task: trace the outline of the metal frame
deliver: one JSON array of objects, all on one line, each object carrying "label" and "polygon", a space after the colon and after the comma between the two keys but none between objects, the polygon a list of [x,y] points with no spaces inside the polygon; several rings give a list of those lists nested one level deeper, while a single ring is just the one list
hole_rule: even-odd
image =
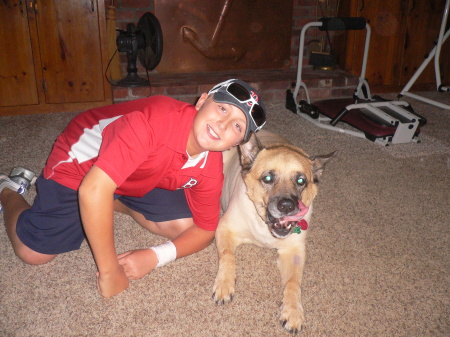
[{"label": "metal frame", "polygon": [[[303,27],[301,31],[300,40],[300,45],[299,50],[297,75],[296,84],[293,95],[294,99],[298,96],[299,90],[301,86],[305,91],[307,104],[311,104],[309,96],[308,90],[305,83],[303,82],[301,77],[302,73],[302,62],[304,53],[305,37],[306,31],[311,27],[321,27],[323,23],[321,22],[310,22]],[[370,26],[366,23],[366,36],[362,66],[361,73],[359,77],[359,82],[355,92],[355,95],[359,97],[362,93],[362,87],[365,86],[367,90],[367,98],[371,97],[369,85],[365,79],[365,76],[367,64],[368,53],[370,42],[371,31]]]},{"label": "metal frame", "polygon": [[447,0],[445,6],[438,39],[435,46],[432,49],[428,55],[398,96],[400,100],[403,96],[407,96],[444,109],[450,110],[450,105],[449,105],[414,94],[410,93],[409,90],[426,67],[431,61],[434,57],[434,63],[435,75],[437,90],[440,92],[450,92],[450,87],[442,85],[441,80],[441,76],[439,63],[442,44],[446,41],[450,34],[450,28],[445,32],[446,27],[449,15],[450,0]]}]

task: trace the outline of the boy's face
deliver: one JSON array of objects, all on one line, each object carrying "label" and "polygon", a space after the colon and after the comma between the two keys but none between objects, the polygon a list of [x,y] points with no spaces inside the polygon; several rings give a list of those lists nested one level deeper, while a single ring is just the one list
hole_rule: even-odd
[{"label": "boy's face", "polygon": [[224,151],[240,143],[244,137],[246,129],[246,117],[243,111],[234,105],[223,103],[217,103],[204,92],[195,106],[198,111],[194,118],[193,125],[189,138],[187,150],[190,155],[195,155],[205,151]]}]

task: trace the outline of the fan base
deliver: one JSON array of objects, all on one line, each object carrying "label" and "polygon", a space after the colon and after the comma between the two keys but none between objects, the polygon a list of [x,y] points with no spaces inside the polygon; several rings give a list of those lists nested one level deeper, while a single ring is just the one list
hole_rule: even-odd
[{"label": "fan base", "polygon": [[118,81],[115,85],[125,87],[136,87],[149,86],[149,82],[147,80],[140,77],[135,73],[128,73],[126,77]]}]

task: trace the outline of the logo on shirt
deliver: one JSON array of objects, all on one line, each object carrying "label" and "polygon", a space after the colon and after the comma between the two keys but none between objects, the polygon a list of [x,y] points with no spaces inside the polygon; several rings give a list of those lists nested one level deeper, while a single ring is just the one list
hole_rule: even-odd
[{"label": "logo on shirt", "polygon": [[196,185],[198,182],[197,180],[191,177],[189,181],[181,187],[184,188],[190,188]]}]

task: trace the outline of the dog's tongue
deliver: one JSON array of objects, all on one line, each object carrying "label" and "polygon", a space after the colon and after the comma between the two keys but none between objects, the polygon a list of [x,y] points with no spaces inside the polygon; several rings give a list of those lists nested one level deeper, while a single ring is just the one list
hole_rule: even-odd
[{"label": "dog's tongue", "polygon": [[297,214],[289,216],[283,217],[283,221],[298,221],[302,219],[307,213],[309,211],[309,207],[305,206],[302,201],[299,201],[299,205],[298,206],[300,210]]}]

